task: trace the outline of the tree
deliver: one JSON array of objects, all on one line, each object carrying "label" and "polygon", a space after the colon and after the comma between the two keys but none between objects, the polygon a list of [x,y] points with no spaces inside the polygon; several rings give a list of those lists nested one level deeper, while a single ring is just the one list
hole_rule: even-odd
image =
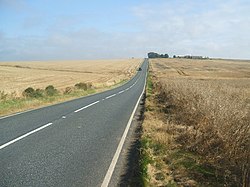
[{"label": "tree", "polygon": [[160,54],[153,52],[149,52],[148,54],[148,58],[169,58],[169,55],[167,54]]},{"label": "tree", "polygon": [[149,52],[148,54],[148,58],[158,58],[159,56],[159,54],[154,52]]}]

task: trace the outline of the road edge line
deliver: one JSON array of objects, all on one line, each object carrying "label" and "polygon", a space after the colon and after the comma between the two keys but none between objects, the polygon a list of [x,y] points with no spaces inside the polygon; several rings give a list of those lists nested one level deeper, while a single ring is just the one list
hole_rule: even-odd
[{"label": "road edge line", "polygon": [[103,181],[101,187],[108,187],[110,181],[112,176],[117,162],[119,157],[126,138],[129,130],[132,123],[133,118],[143,95],[145,91],[147,76],[147,68],[146,71],[145,81],[144,85],[143,90],[135,106],[128,122],[123,134],[116,151],[114,155],[110,165]]}]

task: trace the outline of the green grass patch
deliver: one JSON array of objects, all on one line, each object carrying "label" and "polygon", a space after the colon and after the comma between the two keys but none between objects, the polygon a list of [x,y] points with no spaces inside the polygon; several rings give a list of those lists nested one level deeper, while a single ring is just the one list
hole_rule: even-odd
[{"label": "green grass patch", "polygon": [[47,104],[53,104],[57,102],[63,102],[63,101],[88,95],[90,94],[94,94],[96,92],[93,88],[88,90],[75,90],[68,94],[64,94],[57,92],[53,93],[53,92],[48,93],[50,94],[44,94],[41,96],[37,97],[36,93],[34,97],[32,97],[28,96],[28,97],[8,99],[0,100],[0,114],[12,113],[18,111],[25,110],[38,107],[40,106],[44,106]]},{"label": "green grass patch", "polygon": [[13,109],[14,106],[15,108],[16,109],[20,109],[27,105],[27,103],[29,103],[33,100],[31,99],[10,99],[8,100],[4,100],[0,101],[0,111],[1,113],[5,111],[12,111]]},{"label": "green grass patch", "polygon": [[151,143],[150,146],[152,150],[153,150],[155,155],[161,155],[165,153],[165,145],[156,141],[155,141]]},{"label": "green grass patch", "polygon": [[142,137],[140,141],[141,146],[140,157],[140,179],[142,186],[147,186],[148,184],[149,178],[147,168],[148,164],[153,163],[153,161],[148,152],[147,151],[151,143],[150,139],[146,137]]}]

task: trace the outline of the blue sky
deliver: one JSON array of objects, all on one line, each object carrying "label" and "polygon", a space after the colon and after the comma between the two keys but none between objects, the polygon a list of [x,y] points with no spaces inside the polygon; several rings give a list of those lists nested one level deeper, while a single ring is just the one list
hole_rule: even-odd
[{"label": "blue sky", "polygon": [[161,0],[150,1],[144,0],[139,0],[135,1],[131,0],[108,0],[102,1],[92,0],[0,0],[0,61],[29,60],[98,59],[145,57],[147,52],[152,51],[174,55],[185,54],[200,55],[214,57],[231,58],[250,59],[250,0],[244,0]]}]

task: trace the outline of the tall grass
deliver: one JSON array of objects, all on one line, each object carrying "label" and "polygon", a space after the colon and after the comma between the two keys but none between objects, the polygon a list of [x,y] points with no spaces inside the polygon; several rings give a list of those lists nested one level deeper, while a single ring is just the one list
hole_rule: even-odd
[{"label": "tall grass", "polygon": [[157,99],[163,106],[163,110],[167,119],[177,125],[171,129],[176,137],[176,141],[186,150],[197,153],[203,157],[208,163],[216,167],[218,171],[224,176],[224,181],[228,182],[226,185],[240,184],[242,186],[248,186],[250,183],[250,142],[250,103],[248,95],[244,88],[235,86],[230,80],[223,84],[219,81],[214,80],[201,80],[177,78],[159,79],[156,84],[156,89],[158,93]]}]

